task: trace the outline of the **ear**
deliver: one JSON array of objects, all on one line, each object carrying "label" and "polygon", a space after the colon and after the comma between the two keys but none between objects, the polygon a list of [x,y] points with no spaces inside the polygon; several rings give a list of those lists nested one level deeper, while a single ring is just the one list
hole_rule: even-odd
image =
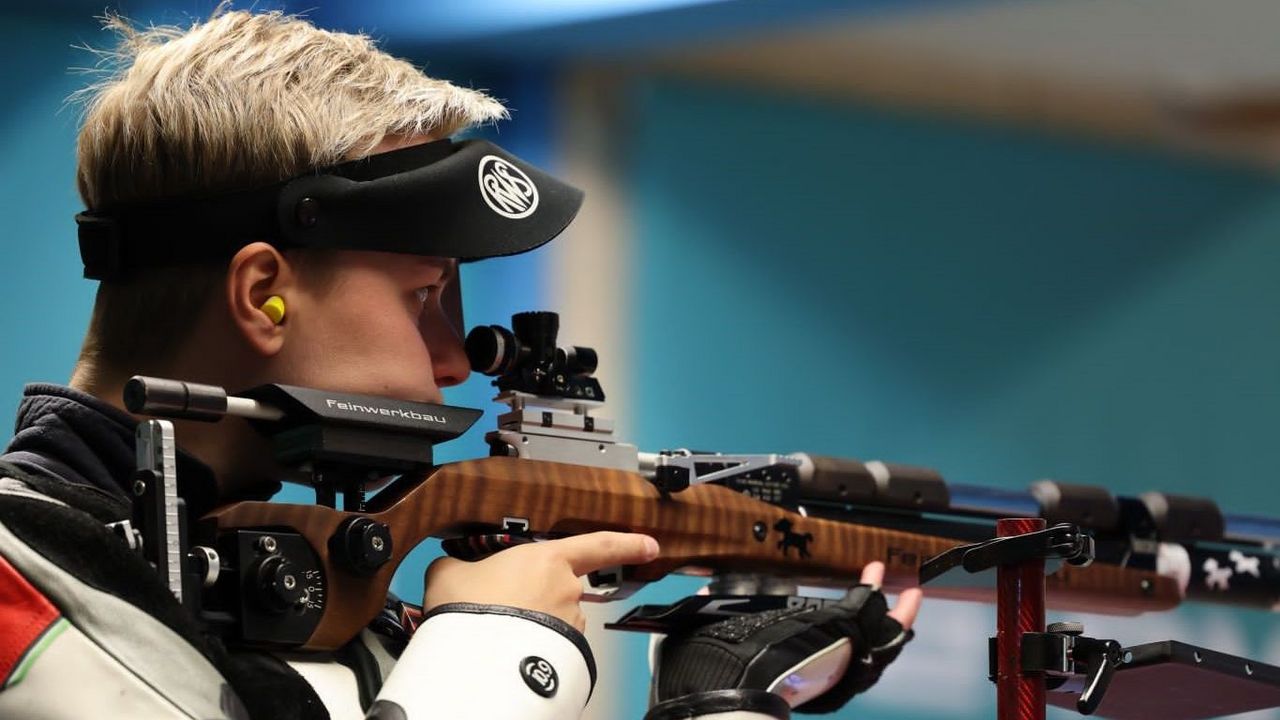
[{"label": "ear", "polygon": [[[268,243],[256,242],[241,248],[229,262],[226,283],[228,304],[232,321],[250,347],[262,355],[269,357],[279,352],[284,342],[291,296],[296,294],[296,273],[282,253]],[[272,295],[278,295],[285,301],[286,315],[280,324],[276,324],[261,308]]]}]

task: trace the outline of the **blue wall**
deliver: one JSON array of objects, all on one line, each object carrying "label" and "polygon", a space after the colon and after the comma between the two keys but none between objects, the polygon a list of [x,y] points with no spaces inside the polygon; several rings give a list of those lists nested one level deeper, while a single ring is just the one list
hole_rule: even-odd
[{"label": "blue wall", "polygon": [[[639,233],[636,244],[639,430],[647,442],[745,449],[769,446],[902,459],[938,466],[955,481],[1021,486],[1038,476],[1105,484],[1124,491],[1212,492],[1230,511],[1280,511],[1279,495],[1261,493],[1279,462],[1280,330],[1272,321],[1280,300],[1280,184],[1262,175],[1130,150],[1053,140],[1027,134],[670,83],[653,85],[642,97],[643,129],[632,152]],[[696,386],[696,402],[678,401]]]},{"label": "blue wall", "polygon": [[4,82],[5,100],[0,112],[0,204],[4,217],[0,271],[0,325],[8,342],[0,356],[0,418],[12,418],[23,383],[35,380],[63,382],[69,379],[92,302],[94,285],[82,279],[73,216],[82,206],[75,191],[75,136],[79,115],[78,108],[64,105],[66,98],[88,80],[67,70],[92,64],[92,57],[69,46],[95,37],[96,28],[88,14],[83,21],[17,16],[8,16],[0,26],[0,62],[6,69]]},{"label": "blue wall", "polygon": [[[644,448],[693,447],[740,451],[807,451],[933,465],[952,481],[1020,488],[1043,476],[1132,493],[1153,489],[1213,496],[1227,511],[1280,514],[1272,475],[1280,463],[1280,328],[1273,319],[1280,304],[1280,183],[1261,174],[1147,152],[951,121],[921,118],[686,82],[658,80],[637,87],[630,178],[637,237],[634,247],[635,440]],[[991,717],[983,656],[993,609],[936,602],[926,607],[921,641],[882,691],[841,715]],[[1280,635],[1263,631],[1271,619],[1259,613],[1231,614],[1223,632],[1196,632],[1213,614],[1193,609],[1143,622],[1096,621],[1133,642],[1183,636],[1211,646],[1280,659]],[[934,683],[937,693],[918,693],[920,682]]]}]

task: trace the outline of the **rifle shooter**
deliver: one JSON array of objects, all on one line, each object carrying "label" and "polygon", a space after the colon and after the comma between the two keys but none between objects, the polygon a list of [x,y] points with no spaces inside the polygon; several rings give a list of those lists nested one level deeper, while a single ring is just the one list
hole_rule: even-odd
[{"label": "rifle shooter", "polygon": [[[662,554],[649,564],[594,574],[589,579],[596,595],[612,599],[673,572],[712,576],[711,593],[666,606],[640,606],[610,627],[663,632],[741,613],[821,601],[797,596],[799,586],[845,588],[874,560],[886,564],[886,590],[895,591],[935,578],[946,561],[921,565],[962,544],[991,540],[1000,517],[1031,516],[1088,529],[1094,551],[1068,560],[1047,577],[1048,606],[1086,612],[1130,614],[1171,609],[1185,599],[1280,610],[1280,523],[1263,518],[1223,515],[1210,500],[1155,493],[1119,498],[1102,488],[1041,480],[1027,494],[948,484],[933,469],[797,454],[727,454],[681,450],[646,453],[614,437],[612,421],[596,414],[605,400],[590,347],[557,348],[558,315],[541,312],[515,314],[512,331],[495,325],[472,330],[465,344],[474,369],[496,378],[497,399],[510,407],[487,436],[491,457],[434,466],[431,446],[464,433],[482,414],[476,410],[276,385],[261,386],[234,397],[213,386],[137,377],[125,389],[126,406],[136,414],[215,421],[228,414],[247,418],[272,438],[279,462],[308,474],[318,496],[315,506],[243,501],[216,509],[189,528],[174,510],[174,438],[166,420],[147,421],[139,429],[139,484],[144,548],[183,602],[238,643],[317,650],[336,649],[352,638],[381,611],[393,574],[406,554],[428,537],[441,538],[452,556],[477,557],[515,544],[599,530],[642,532],[658,538]],[[993,583],[931,584],[930,597],[993,602]],[[171,542],[174,533],[192,538],[190,550]]]}]

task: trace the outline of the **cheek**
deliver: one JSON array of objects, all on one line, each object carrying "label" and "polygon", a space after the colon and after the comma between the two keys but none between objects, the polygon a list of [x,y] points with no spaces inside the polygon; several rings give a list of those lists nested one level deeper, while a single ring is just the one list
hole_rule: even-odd
[{"label": "cheek", "polygon": [[330,328],[332,346],[338,349],[337,353],[351,360],[365,362],[383,371],[398,364],[413,365],[428,360],[427,350],[415,319],[403,310],[368,314],[349,313],[339,328]]},{"label": "cheek", "polygon": [[314,322],[300,323],[286,347],[293,350],[286,362],[292,369],[290,381],[315,387],[391,396],[418,397],[434,389],[430,356],[419,330],[416,319],[403,304],[377,302],[356,296],[344,303],[334,303],[317,313]]}]

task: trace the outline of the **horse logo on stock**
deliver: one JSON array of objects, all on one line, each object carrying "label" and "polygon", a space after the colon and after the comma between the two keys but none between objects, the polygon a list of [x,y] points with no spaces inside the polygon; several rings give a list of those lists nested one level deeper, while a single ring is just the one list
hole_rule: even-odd
[{"label": "horse logo on stock", "polygon": [[793,530],[793,524],[788,518],[782,518],[774,524],[773,529],[782,533],[782,539],[778,541],[777,546],[785,556],[790,548],[796,548],[800,557],[805,558],[810,556],[808,548],[809,544],[814,538],[813,533],[798,533]]}]

